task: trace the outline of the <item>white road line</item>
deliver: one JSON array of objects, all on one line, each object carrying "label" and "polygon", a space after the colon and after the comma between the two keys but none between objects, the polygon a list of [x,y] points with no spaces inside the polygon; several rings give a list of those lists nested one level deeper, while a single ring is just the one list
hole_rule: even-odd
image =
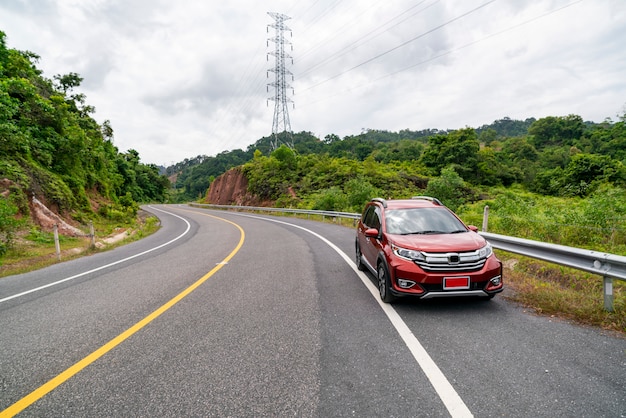
[{"label": "white road line", "polygon": [[80,273],[70,277],[29,290],[10,296],[0,299],[0,303],[4,302],[51,287],[67,282],[86,275],[92,273],[99,271],[135,258],[146,254],[164,247],[176,241],[186,235],[189,231],[191,227],[190,223],[185,219],[173,213],[152,207],[152,209],[169,214],[182,220],[187,224],[185,231],[180,235],[173,239],[156,247],[117,261]]},{"label": "white road line", "polygon": [[365,273],[358,270],[353,260],[334,244],[324,237],[313,231],[301,226],[282,221],[258,216],[235,213],[236,215],[264,220],[291,226],[303,230],[317,237],[328,245],[340,255],[359,277],[381,307],[409,349],[415,359],[427,377],[452,417],[472,417],[474,416],[442,372],[397,312],[392,306],[381,301],[378,291],[376,287]]}]

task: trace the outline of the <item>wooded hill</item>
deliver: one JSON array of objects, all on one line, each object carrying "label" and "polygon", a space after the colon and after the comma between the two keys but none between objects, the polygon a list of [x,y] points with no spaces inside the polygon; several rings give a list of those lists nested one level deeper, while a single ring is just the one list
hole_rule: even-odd
[{"label": "wooded hill", "polygon": [[[293,148],[270,149],[272,138],[266,136],[244,150],[227,151],[212,157],[197,157],[168,168],[168,174],[179,173],[175,186],[179,200],[191,200],[202,198],[213,179],[232,167],[244,165],[251,191],[263,199],[278,200],[294,205],[322,206],[329,210],[359,210],[361,203],[320,204],[312,202],[312,195],[326,191],[333,195],[350,195],[349,187],[371,187],[384,196],[405,197],[424,189],[431,179],[440,177],[444,173],[464,182],[466,191],[465,200],[476,199],[477,187],[522,185],[524,189],[545,195],[586,197],[603,183],[622,188],[626,183],[626,114],[617,123],[608,119],[602,123],[583,122],[581,116],[569,115],[521,121],[506,118],[481,127],[442,131],[437,130],[389,132],[370,129],[358,135],[340,138],[333,134],[320,139],[305,131],[293,136]],[[293,190],[299,199],[293,202]]]},{"label": "wooded hill", "polygon": [[20,220],[28,219],[35,198],[53,211],[76,223],[82,223],[97,216],[122,219],[135,216],[138,207],[137,202],[164,201],[169,185],[166,177],[160,175],[156,166],[142,164],[136,151],[119,152],[113,143],[113,129],[107,120],[100,126],[90,115],[96,110],[87,104],[85,95],[74,92],[83,79],[77,74],[57,75],[51,80],[44,77],[36,65],[39,58],[35,53],[11,49],[6,46],[5,34],[0,31],[0,195],[0,256],[5,251]]},{"label": "wooded hill", "polygon": [[236,167],[247,177],[249,201],[272,202],[275,206],[360,213],[365,202],[373,197],[402,198],[423,194],[437,197],[469,223],[482,227],[482,211],[487,204],[490,208],[489,230],[496,233],[620,254],[626,253],[626,114],[616,122],[590,123],[575,115],[517,121],[506,118],[476,129],[410,131],[392,132],[369,130],[359,135],[342,138],[330,134],[322,140],[306,132],[294,134],[293,149],[285,146],[270,150],[271,138],[262,138],[245,151],[224,152],[214,157],[205,157],[196,165],[191,164],[182,170],[176,183],[178,197],[189,200],[204,200],[211,181],[230,167]]}]

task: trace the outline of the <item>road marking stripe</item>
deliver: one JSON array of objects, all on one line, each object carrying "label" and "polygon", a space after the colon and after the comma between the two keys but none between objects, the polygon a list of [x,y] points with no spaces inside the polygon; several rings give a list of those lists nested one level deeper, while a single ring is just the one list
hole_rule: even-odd
[{"label": "road marking stripe", "polygon": [[134,255],[128,257],[75,275],[64,279],[35,288],[10,296],[0,299],[0,303],[8,301],[32,293],[70,281],[81,277],[107,268],[124,262],[146,254],[164,247],[176,241],[186,235],[190,231],[191,226],[187,220],[173,213],[155,208],[152,208],[158,211],[172,215],[184,221],[187,225],[185,231],[180,235],[169,241],[158,246]]},{"label": "road marking stripe", "polygon": [[169,301],[137,323],[104,345],[61,373],[10,406],[4,410],[0,412],[0,418],[13,417],[69,379],[110,351],[147,325],[176,304],[206,281],[226,264],[240,250],[243,245],[245,237],[244,230],[234,222],[208,214],[201,214],[203,215],[218,219],[233,225],[240,230],[240,239],[237,245],[233,251],[210,271],[198,280]]},{"label": "road marking stripe", "polygon": [[381,307],[425,374],[452,417],[473,417],[472,413],[442,372],[397,312],[392,306],[381,301],[378,290],[366,274],[358,270],[353,260],[334,244],[324,237],[313,231],[298,225],[265,217],[236,213],[232,213],[236,215],[259,219],[287,225],[303,230],[317,237],[328,245],[339,254],[359,277]]}]

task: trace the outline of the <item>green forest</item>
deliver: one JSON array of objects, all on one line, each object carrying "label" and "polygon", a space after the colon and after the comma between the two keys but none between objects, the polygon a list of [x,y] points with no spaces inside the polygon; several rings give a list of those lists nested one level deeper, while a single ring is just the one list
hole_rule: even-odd
[{"label": "green forest", "polygon": [[626,250],[626,113],[613,122],[609,117],[601,123],[586,122],[578,115],[556,116],[521,121],[505,118],[480,127],[441,131],[437,130],[390,132],[369,129],[358,135],[341,138],[331,134],[320,140],[308,132],[295,133],[292,140],[284,136],[281,140],[294,146],[271,149],[272,137],[262,138],[245,150],[224,152],[214,157],[198,157],[168,168],[168,174],[179,173],[171,198],[186,201],[203,199],[212,180],[230,167],[241,167],[249,181],[249,192],[280,207],[360,212],[364,203],[372,197],[403,198],[424,194],[437,197],[467,221],[480,226],[484,206],[488,204],[494,217],[488,229],[493,232],[623,254]]},{"label": "green forest", "polygon": [[122,153],[113,145],[113,130],[109,121],[98,124],[91,116],[96,110],[87,104],[85,95],[75,92],[83,80],[77,73],[56,75],[51,79],[46,79],[36,65],[39,58],[35,53],[8,48],[5,41],[6,35],[0,31],[0,194],[0,257],[8,248],[17,229],[27,223],[30,197],[35,197],[57,212],[81,224],[98,217],[123,221],[136,216],[139,202],[165,201],[170,184],[166,177],[160,174],[157,166],[141,164],[139,153],[131,149]]}]

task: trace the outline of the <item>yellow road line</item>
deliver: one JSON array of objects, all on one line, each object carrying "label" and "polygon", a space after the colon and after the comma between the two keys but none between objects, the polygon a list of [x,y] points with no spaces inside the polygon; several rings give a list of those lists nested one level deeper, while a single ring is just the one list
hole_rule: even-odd
[{"label": "yellow road line", "polygon": [[240,230],[240,239],[237,245],[233,251],[210,271],[183,291],[149,315],[104,345],[61,373],[13,404],[4,410],[0,412],[0,418],[13,417],[69,379],[110,351],[158,317],[180,301],[192,292],[228,263],[241,248],[244,242],[245,234],[242,228],[235,223],[225,219],[206,214],[203,215],[218,219],[231,224]]}]

